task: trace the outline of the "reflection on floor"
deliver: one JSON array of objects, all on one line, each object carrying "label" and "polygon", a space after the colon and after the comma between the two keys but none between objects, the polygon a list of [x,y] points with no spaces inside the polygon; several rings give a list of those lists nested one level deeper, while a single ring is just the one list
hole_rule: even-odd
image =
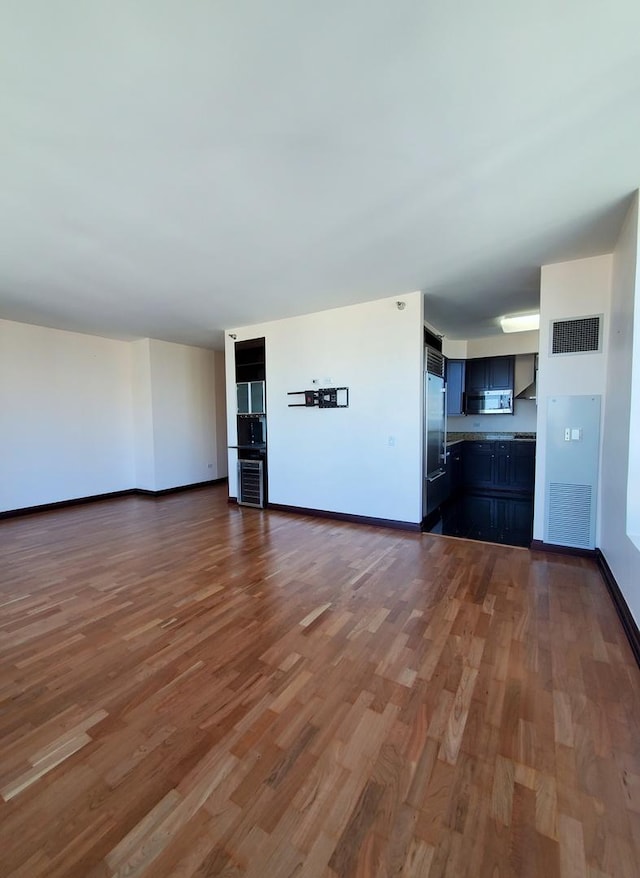
[{"label": "reflection on floor", "polygon": [[478,493],[465,493],[447,502],[440,510],[440,517],[430,529],[429,532],[515,546],[529,546],[532,540],[533,518],[533,500],[531,496]]}]

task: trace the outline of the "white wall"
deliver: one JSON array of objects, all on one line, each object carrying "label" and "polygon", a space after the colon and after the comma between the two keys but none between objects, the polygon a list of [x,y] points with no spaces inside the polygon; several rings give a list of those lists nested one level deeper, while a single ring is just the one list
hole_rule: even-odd
[{"label": "white wall", "polygon": [[490,336],[466,340],[443,339],[443,352],[446,357],[456,359],[513,355],[520,354],[536,353],[539,348],[539,331],[528,331],[515,333],[503,333]]},{"label": "white wall", "polygon": [[442,343],[442,351],[445,357],[452,359],[467,359],[467,348],[468,344],[466,340],[454,340],[446,338],[443,338]]},{"label": "white wall", "polygon": [[[603,403],[602,412],[602,424],[606,416],[606,367],[608,352],[609,319],[611,292],[612,254],[543,266],[541,274],[540,339],[537,391],[538,413],[537,421],[536,478],[533,538],[543,540],[545,508],[546,443],[546,415],[549,396],[601,394]],[[550,325],[551,320],[588,316],[604,313],[603,346],[602,352],[549,357]],[[601,504],[597,505],[597,545],[600,532]]]},{"label": "white wall", "polygon": [[214,378],[215,396],[216,451],[216,478],[221,478],[226,476],[228,472],[226,396],[225,355],[223,351],[214,351],[214,362],[215,374]]},{"label": "white wall", "polygon": [[514,402],[514,415],[505,414],[485,415],[452,416],[448,418],[447,427],[449,433],[458,432],[536,432],[537,426],[537,409],[535,400],[517,399]]},{"label": "white wall", "polygon": [[134,484],[134,466],[131,373],[131,346],[125,342],[0,320],[0,511],[9,510],[132,488]]},{"label": "white wall", "polygon": [[[638,246],[636,262],[636,274],[634,296],[634,310],[633,349],[631,379],[631,402],[629,436],[629,473],[627,498],[628,520],[628,532],[636,547],[640,550],[640,492],[637,487],[640,482],[640,267],[640,220],[638,226]],[[636,199],[640,198],[636,191]]]},{"label": "white wall", "polygon": [[212,350],[170,343],[151,339],[149,343],[154,472],[155,491],[205,481],[227,474],[218,472],[216,422],[216,357]]},{"label": "white wall", "polygon": [[[422,368],[423,346],[422,293],[417,293],[231,330],[239,340],[265,336],[266,358],[269,499],[272,503],[418,523],[422,516]],[[350,400],[348,409],[289,408],[288,392],[312,388],[315,378],[319,385],[349,386]],[[226,332],[227,389],[229,445],[236,440],[236,424],[234,342]],[[236,496],[236,452],[229,452],[229,495]],[[395,305],[399,297],[407,304],[402,312]]]},{"label": "white wall", "polygon": [[133,343],[0,320],[0,512],[139,487],[154,491],[226,476],[224,392],[224,362],[223,353],[145,339]]},{"label": "white wall", "polygon": [[[640,368],[640,296],[638,292],[638,197],[636,193],[613,255],[612,299],[609,361],[608,365],[606,418],[603,441],[604,476],[602,484],[602,521],[600,547],[634,616],[636,623],[640,624],[640,549],[630,537],[630,533],[640,532],[633,520],[634,506],[640,494],[640,394],[632,401],[632,367]],[[634,340],[634,318],[636,335]]]},{"label": "white wall", "polygon": [[147,490],[155,490],[155,462],[154,451],[151,382],[150,339],[146,338],[132,343],[131,348],[132,369],[131,374],[133,407],[135,486]]}]

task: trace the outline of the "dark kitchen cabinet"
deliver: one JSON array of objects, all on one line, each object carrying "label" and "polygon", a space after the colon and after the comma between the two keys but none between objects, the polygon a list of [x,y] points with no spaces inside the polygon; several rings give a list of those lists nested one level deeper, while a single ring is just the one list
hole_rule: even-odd
[{"label": "dark kitchen cabinet", "polygon": [[472,538],[492,542],[498,542],[498,530],[496,518],[496,505],[494,496],[470,495],[465,498],[465,523],[468,528],[468,535]]},{"label": "dark kitchen cabinet", "polygon": [[494,483],[494,443],[489,441],[468,441],[464,443],[463,456],[463,483],[465,487],[480,488],[491,488]]},{"label": "dark kitchen cabinet", "polygon": [[517,546],[530,546],[532,537],[533,505],[533,497],[500,496],[495,494],[466,493],[443,509],[440,533],[447,535]]},{"label": "dark kitchen cabinet", "polygon": [[265,381],[253,381],[251,382],[240,382],[236,384],[237,400],[237,410],[238,414],[265,414]]},{"label": "dark kitchen cabinet", "polygon": [[468,525],[468,535],[473,538],[492,542],[526,546],[530,544],[532,536],[533,504],[532,499],[491,496],[470,496],[466,498],[466,518],[465,525]]},{"label": "dark kitchen cabinet", "polygon": [[513,390],[514,382],[514,356],[505,356],[503,357],[477,358],[466,361],[465,385],[467,390]]},{"label": "dark kitchen cabinet", "polygon": [[465,386],[466,390],[475,389],[486,389],[487,375],[487,361],[484,357],[480,359],[470,359],[466,361]]},{"label": "dark kitchen cabinet", "polygon": [[236,414],[237,444],[231,447],[237,449],[237,502],[242,505],[263,507],[267,505],[268,483],[266,448],[266,408],[265,379],[266,375],[265,362],[265,338],[258,338],[235,342],[234,350],[237,404]]},{"label": "dark kitchen cabinet", "polygon": [[498,441],[494,443],[494,477],[495,487],[506,489],[511,487],[512,475],[512,447],[514,443],[510,441]]},{"label": "dark kitchen cabinet", "polygon": [[510,483],[514,490],[525,490],[533,493],[535,481],[535,442],[512,442],[513,449],[511,456],[511,479]]},{"label": "dark kitchen cabinet", "polygon": [[529,546],[532,538],[533,512],[533,498],[492,497],[493,503],[491,514],[491,520],[494,536],[496,542],[514,545]]},{"label": "dark kitchen cabinet", "polygon": [[265,338],[259,338],[235,343],[235,354],[236,382],[252,382],[265,381]]},{"label": "dark kitchen cabinet", "polygon": [[535,474],[535,442],[507,441],[468,441],[463,444],[463,484],[466,489],[489,489],[533,493]]},{"label": "dark kitchen cabinet", "polygon": [[493,390],[513,390],[514,382],[514,356],[507,356],[505,357],[496,357],[488,359],[488,389]]},{"label": "dark kitchen cabinet", "polygon": [[533,519],[533,497],[530,498],[514,499],[508,502],[507,509],[508,515],[505,516],[505,525],[509,532],[520,535],[521,545],[529,545],[532,539]]},{"label": "dark kitchen cabinet", "polygon": [[463,444],[459,443],[450,447],[448,461],[447,465],[449,473],[450,495],[454,495],[458,493],[463,484]]},{"label": "dark kitchen cabinet", "polygon": [[465,374],[465,360],[447,360],[446,371],[447,405],[447,415],[452,416],[462,415],[464,412],[463,400],[464,402]]},{"label": "dark kitchen cabinet", "polygon": [[[446,457],[445,475],[436,481],[435,494],[440,490],[439,499],[437,505],[441,505],[456,497],[460,492],[463,483],[462,470],[462,443],[458,443],[447,450]],[[431,483],[433,492],[433,487],[434,483]]]}]

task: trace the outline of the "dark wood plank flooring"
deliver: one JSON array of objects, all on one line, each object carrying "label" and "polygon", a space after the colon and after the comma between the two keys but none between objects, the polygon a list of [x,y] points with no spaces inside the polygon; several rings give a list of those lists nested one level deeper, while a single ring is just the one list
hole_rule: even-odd
[{"label": "dark wood plank flooring", "polygon": [[636,878],[640,873],[640,675],[598,572],[590,560],[532,553],[520,549],[229,506],[223,485],[157,499],[125,498],[0,522],[0,874],[5,878],[66,878],[247,876],[329,878],[401,876],[514,876]]}]

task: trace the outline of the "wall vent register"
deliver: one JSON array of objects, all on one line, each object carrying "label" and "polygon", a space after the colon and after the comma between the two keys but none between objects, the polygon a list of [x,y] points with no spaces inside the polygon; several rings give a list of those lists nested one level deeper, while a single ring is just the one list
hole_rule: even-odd
[{"label": "wall vent register", "polygon": [[548,497],[548,528],[547,539],[550,543],[574,547],[591,548],[592,493],[592,485],[580,485],[551,482],[549,486]]},{"label": "wall vent register", "polygon": [[545,475],[545,516],[544,539],[547,543],[578,548],[595,549],[601,398],[594,395],[573,395],[550,397],[547,402],[547,425]]},{"label": "wall vent register", "polygon": [[601,335],[602,315],[558,320],[551,321],[551,336],[550,355],[557,355],[581,353],[592,353],[601,351]]}]

